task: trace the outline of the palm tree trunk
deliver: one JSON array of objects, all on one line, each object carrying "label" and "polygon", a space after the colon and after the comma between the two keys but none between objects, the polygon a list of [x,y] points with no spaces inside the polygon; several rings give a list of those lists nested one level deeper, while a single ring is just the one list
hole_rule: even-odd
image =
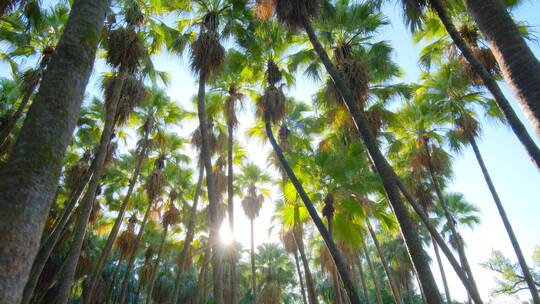
[{"label": "palm tree trunk", "polygon": [[373,264],[369,255],[369,252],[365,242],[366,241],[362,239],[362,246],[363,252],[367,262],[369,270],[371,274],[375,289],[376,294],[377,304],[383,304],[381,289],[377,275],[373,266]]},{"label": "palm tree trunk", "polygon": [[[146,147],[143,147],[141,153],[138,157],[135,167],[133,175],[129,182],[128,190],[122,202],[122,204],[119,210],[112,229],[108,237],[106,245],[102,250],[96,266],[93,272],[91,279],[90,288],[87,295],[83,303],[87,304],[92,303],[92,299],[100,276],[101,276],[102,269],[106,261],[112,250],[115,241],[116,241],[125,213],[130,201],[130,198],[133,192],[141,171],[142,164],[147,155],[147,151]],[[149,133],[145,132],[145,142],[147,141]]]},{"label": "palm tree trunk", "polygon": [[310,269],[309,262],[305,253],[305,248],[302,236],[300,232],[300,224],[299,219],[298,206],[295,207],[294,224],[294,231],[293,235],[303,264],[305,274],[308,299],[309,304],[318,304],[317,295],[315,289],[315,285]]},{"label": "palm tree trunk", "polygon": [[29,102],[33,92],[35,90],[35,86],[24,93],[21,102],[19,106],[13,115],[9,119],[7,123],[1,128],[0,133],[0,151],[2,151],[7,142],[7,138],[8,139],[17,122],[23,114],[24,110]]},{"label": "palm tree trunk", "polygon": [[202,186],[204,175],[204,167],[202,162],[199,167],[199,175],[197,184],[193,200],[193,204],[191,210],[187,231],[185,237],[183,246],[178,259],[180,266],[177,272],[175,282],[175,286],[172,299],[172,303],[177,303],[179,295],[181,285],[180,276],[183,271],[182,266],[187,255],[190,247],[193,240],[197,213],[198,202]]},{"label": "palm tree trunk", "polygon": [[487,184],[496,205],[498,211],[511,242],[513,248],[515,252],[522,271],[533,299],[534,304],[540,303],[540,299],[538,293],[535,282],[526,261],[512,226],[496,190],[479,149],[474,138],[471,137],[469,140],[473,149],[476,158],[480,166],[485,180]]},{"label": "palm tree trunk", "polygon": [[439,269],[440,269],[442,279],[445,291],[446,299],[447,304],[451,304],[452,302],[447,280],[443,264],[442,263],[441,257],[440,255],[439,248],[436,242],[432,239],[432,243],[434,248],[435,253]]},{"label": "palm tree trunk", "polygon": [[114,292],[116,285],[117,282],[116,282],[123,260],[120,258],[118,262],[118,263],[114,269],[112,276],[110,287],[108,291],[107,292],[106,300],[105,304],[107,304],[113,300],[114,296]]},{"label": "palm tree trunk", "polygon": [[[71,196],[68,203],[61,213],[48,237],[39,250],[32,267],[30,275],[25,287],[24,290],[21,304],[28,304],[31,300],[38,283],[41,275],[46,263],[65,230],[69,221],[72,217],[73,209],[74,209],[87,182],[79,186]],[[91,178],[91,173],[88,173],[87,177]]]},{"label": "palm tree trunk", "polygon": [[464,2],[469,14],[479,27],[488,43],[500,66],[505,80],[512,88],[516,96],[519,103],[530,121],[537,136],[540,138],[540,63],[526,43],[520,30],[505,7],[503,2],[495,0],[466,0]]},{"label": "palm tree trunk", "polygon": [[202,147],[201,152],[204,165],[206,172],[207,191],[209,200],[209,210],[211,222],[210,227],[209,241],[213,251],[212,254],[212,267],[214,295],[215,304],[223,304],[223,283],[221,279],[221,275],[222,267],[221,263],[222,257],[219,246],[219,226],[218,203],[216,195],[209,142],[209,136],[208,123],[205,102],[205,93],[206,75],[201,71],[199,80],[198,99],[197,105],[201,136],[202,140]]},{"label": "palm tree trunk", "polygon": [[234,245],[236,241],[234,237],[235,236],[234,229],[234,198],[233,177],[234,179],[233,170],[233,149],[234,129],[232,125],[228,125],[228,177],[227,181],[228,183],[227,187],[228,199],[228,206],[229,228],[230,232],[233,237],[233,244],[230,256],[230,286],[231,290],[230,301],[231,304],[238,304],[238,298],[237,293],[238,285],[237,281],[236,258],[237,253]]},{"label": "palm tree trunk", "polygon": [[139,229],[135,243],[135,250],[131,253],[122,283],[119,303],[124,304],[128,291],[128,284],[134,264],[136,258],[136,254],[140,245],[141,240],[144,233],[144,229],[148,221],[149,214],[151,209],[154,201],[149,202]]},{"label": "palm tree trunk", "polygon": [[360,254],[358,257],[358,267],[361,283],[364,294],[364,299],[366,304],[370,304],[370,298],[369,291],[367,287],[366,279],[362,263],[362,260]]},{"label": "palm tree trunk", "polygon": [[366,222],[368,229],[376,248],[378,254],[384,269],[390,287],[396,304],[403,304],[402,300],[401,295],[397,286],[391,275],[388,265],[387,261],[381,248],[377,237],[370,223],[369,219],[367,219]]},{"label": "palm tree trunk", "polygon": [[168,231],[168,227],[167,225],[164,229],[157,256],[153,267],[151,280],[150,283],[148,290],[148,295],[146,304],[152,304],[152,294],[154,289],[155,283],[155,281],[157,277],[159,264],[161,259],[162,254],[164,245]]},{"label": "palm tree trunk", "polygon": [[[536,167],[540,169],[540,150],[534,141],[528,133],[525,127],[518,117],[496,82],[483,65],[473,53],[471,49],[457,30],[446,12],[444,4],[439,0],[429,0],[433,9],[435,10],[444,26],[454,42],[461,51],[463,55],[471,65],[474,70],[481,78],[485,86],[489,90],[498,106],[504,114],[510,126],[527,151]],[[534,107],[529,109],[527,104],[526,109],[536,114],[540,114],[540,102]],[[538,63],[521,67],[524,71],[538,69]],[[526,55],[519,51],[520,46],[516,45],[516,58],[523,55],[528,60]],[[479,4],[474,6],[482,7],[483,6],[488,7],[494,5],[491,1],[487,1],[483,5]],[[497,18],[501,18],[497,15],[492,16],[496,21],[492,26],[498,23],[505,24]],[[538,121],[533,123],[538,136],[540,136],[538,126]],[[531,86],[537,86],[538,79],[531,81]],[[492,8],[485,8],[483,13],[492,12]],[[464,1],[471,6],[472,2],[482,2],[477,0],[471,1]],[[536,71],[530,76],[540,75],[540,71]],[[506,40],[509,42],[508,46],[513,46],[514,41]],[[504,31],[503,36],[508,33],[508,29]],[[540,99],[540,94],[536,96],[536,100]],[[503,65],[503,70],[510,68]],[[534,88],[538,92],[540,92],[538,88]],[[486,29],[483,23],[484,31]],[[510,37],[504,39],[510,39]]]},{"label": "palm tree trunk", "polygon": [[467,275],[476,297],[480,298],[478,289],[464,250],[464,245],[460,235],[455,224],[455,220],[449,210],[443,195],[440,185],[436,176],[427,139],[423,140],[423,146],[427,156],[428,164],[428,169],[434,189],[444,212],[446,219],[451,231],[452,235],[456,236],[458,241],[457,248],[459,257],[462,263],[462,267]]},{"label": "palm tree trunk", "polygon": [[278,144],[275,139],[270,122],[268,110],[264,112],[266,132],[270,142],[283,168],[297,191],[317,228],[330,252],[342,279],[349,298],[351,303],[355,304],[359,303],[359,297],[349,272],[338,248],[331,238],[325,226],[317,212],[311,200],[305,191],[301,183],[298,179],[284,156],[280,146]]},{"label": "palm tree trunk", "polygon": [[104,166],[112,136],[114,132],[116,114],[122,88],[124,81],[127,76],[127,70],[123,69],[118,73],[119,80],[114,86],[111,100],[106,101],[108,104],[105,122],[101,136],[99,148],[93,163],[93,174],[88,184],[87,189],[80,206],[81,211],[74,233],[75,235],[71,250],[69,252],[66,262],[66,266],[63,271],[59,285],[59,292],[56,300],[58,304],[67,303],[74,280],[75,271],[86,232],[88,221],[93,205],[97,189],[99,185]]},{"label": "palm tree trunk", "polygon": [[20,302],[27,279],[40,244],[40,240],[60,175],[66,149],[77,121],[86,86],[93,66],[99,36],[110,0],[78,0],[73,3],[70,16],[61,39],[43,77],[42,83],[34,101],[28,112],[23,126],[8,161],[0,170],[0,243],[2,247],[0,257],[0,303],[16,303]]},{"label": "palm tree trunk", "polygon": [[298,280],[299,280],[302,298],[303,302],[301,303],[305,304],[308,304],[306,294],[306,292],[303,280],[302,273],[300,266],[298,254],[298,251],[296,250],[295,249],[294,254],[295,262],[298,276]]},{"label": "palm tree trunk", "polygon": [[251,286],[253,299],[252,303],[257,303],[257,298],[256,277],[255,257],[254,238],[254,220],[250,218],[251,236],[251,247],[250,251],[251,269]]},{"label": "palm tree trunk", "polygon": [[[207,300],[206,292],[207,278],[206,280],[207,274],[208,264],[209,264],[211,257],[211,248],[208,244],[202,260],[202,262],[201,269],[199,275],[198,281],[197,288],[194,301],[195,304],[199,304],[202,299],[204,304],[206,304],[206,298]],[[173,304],[178,304],[175,302],[173,302]]]},{"label": "palm tree trunk", "polygon": [[429,265],[428,258],[416,233],[408,211],[401,198],[400,192],[395,180],[395,172],[379,149],[377,141],[369,129],[368,125],[359,106],[353,98],[349,89],[339,74],[335,66],[331,61],[318,39],[308,18],[305,16],[303,26],[316,52],[333,80],[349,110],[373,161],[378,172],[391,205],[394,213],[397,219],[410,256],[414,266],[419,275],[421,283],[421,288],[424,290],[429,303],[443,303]]},{"label": "palm tree trunk", "polygon": [[[338,304],[342,304],[343,300],[340,285],[340,279],[336,269],[335,265],[332,265],[331,276],[334,291],[335,295],[335,303]],[[333,215],[332,215],[327,216],[328,231],[331,238],[333,239]]]},{"label": "palm tree trunk", "polygon": [[[422,207],[416,202],[410,192],[395,172],[393,172],[394,178],[401,192],[417,214],[429,232],[432,237],[440,247],[454,270],[469,294],[470,295],[474,295],[474,288],[465,272],[442,237],[437,230]],[[481,303],[482,299],[478,296],[472,299],[477,303]],[[419,289],[425,302],[427,302],[426,297],[422,289]],[[415,269],[415,273],[419,282],[420,282],[418,273]]]}]

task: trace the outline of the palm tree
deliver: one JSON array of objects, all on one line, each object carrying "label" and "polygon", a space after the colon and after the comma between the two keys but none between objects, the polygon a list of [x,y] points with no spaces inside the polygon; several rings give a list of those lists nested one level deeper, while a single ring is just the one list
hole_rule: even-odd
[{"label": "palm tree", "polygon": [[[494,0],[482,1],[468,0],[463,2],[467,10],[482,32],[490,46],[501,68],[504,79],[508,82],[513,89],[518,101],[530,122],[537,136],[540,137],[540,88],[532,84],[540,82],[540,63],[526,43],[520,30],[508,12],[504,4]],[[538,295],[535,296],[535,301],[539,301]]]},{"label": "palm tree", "polygon": [[15,303],[19,302],[34,258],[38,250],[39,242],[60,174],[64,154],[73,130],[93,64],[99,35],[109,4],[106,0],[91,1],[87,0],[80,0],[73,3],[71,14],[63,35],[56,49],[56,55],[52,57],[33,105],[29,111],[10,158],[0,171],[1,231],[0,243],[9,255],[4,255],[0,261],[0,298],[2,302]]},{"label": "palm tree", "polygon": [[203,0],[198,1],[204,15],[202,21],[198,38],[191,44],[191,67],[194,72],[199,74],[199,85],[197,99],[197,105],[199,120],[199,125],[202,142],[201,156],[206,172],[206,179],[209,201],[209,207],[211,223],[210,239],[210,243],[213,249],[212,260],[213,269],[214,295],[217,304],[223,303],[223,284],[221,276],[221,255],[219,251],[218,237],[219,233],[218,203],[215,191],[215,185],[214,174],[212,168],[211,155],[209,142],[208,119],[206,111],[205,98],[206,92],[205,88],[207,80],[212,76],[218,74],[224,62],[225,52],[220,43],[218,34],[220,18],[220,14],[226,9],[221,6],[221,1],[215,0],[208,4]]},{"label": "palm tree", "polygon": [[[287,1],[281,0],[276,2],[276,13],[279,20],[292,28],[302,27],[306,32],[313,47],[331,77],[350,112],[380,176],[399,223],[422,284],[423,289],[429,302],[440,303],[441,299],[432,274],[429,267],[426,254],[414,232],[408,211],[403,203],[392,167],[388,163],[379,149],[376,140],[369,129],[367,122],[349,87],[345,82],[319,41],[312,26],[310,18],[315,16],[319,9],[320,1],[312,1],[308,2],[303,0]],[[357,298],[353,302],[359,299],[355,291],[349,292],[354,289],[354,285],[342,276],[350,298]]]},{"label": "palm tree", "polygon": [[264,201],[264,194],[262,193],[268,191],[260,187],[269,182],[270,182],[270,177],[264,173],[259,167],[252,163],[249,163],[241,167],[241,176],[238,177],[239,183],[245,188],[247,188],[247,193],[241,202],[243,210],[250,221],[251,229],[251,251],[250,251],[252,275],[251,282],[252,295],[255,303],[257,295],[255,259],[254,236],[254,220],[258,217]]},{"label": "palm tree", "polygon": [[294,256],[297,274],[298,276],[298,280],[300,284],[300,288],[302,299],[304,304],[308,304],[306,296],[306,293],[303,279],[298,256],[298,247],[294,236],[294,232],[292,230],[288,230],[281,233],[281,241],[286,252],[290,254],[292,253]]}]

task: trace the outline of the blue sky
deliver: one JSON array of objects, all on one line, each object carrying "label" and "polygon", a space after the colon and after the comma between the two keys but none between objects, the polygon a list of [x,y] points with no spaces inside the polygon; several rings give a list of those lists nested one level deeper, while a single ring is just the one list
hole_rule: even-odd
[{"label": "blue sky", "polygon": [[[478,142],[484,158],[518,238],[527,257],[531,256],[535,246],[540,244],[540,175],[533,165],[522,147],[508,127],[484,121],[483,126],[483,136]],[[471,149],[465,149],[461,154],[455,156],[454,167],[454,177],[448,190],[463,193],[467,200],[477,205],[482,211],[482,224],[473,231],[463,230],[463,235],[468,246],[467,251],[483,297],[487,300],[490,289],[494,287],[493,274],[477,265],[488,259],[492,249],[503,251],[507,257],[515,260],[510,244]],[[403,24],[399,7],[389,4],[384,11],[392,22],[381,34],[381,39],[389,40],[395,49],[395,60],[405,73],[401,81],[412,82],[417,81],[420,72],[417,64],[419,48],[413,44],[411,36]],[[191,99],[196,91],[196,78],[187,70],[186,59],[164,53],[155,57],[156,68],[171,73],[171,85],[166,89],[171,98],[186,108],[193,109]],[[257,244],[268,241],[278,241],[276,234],[268,235],[273,207],[272,202],[267,201],[256,224]],[[524,21],[538,31],[540,27],[540,11],[538,2],[532,1],[527,2],[513,12],[517,20]],[[311,104],[311,97],[319,85],[307,79],[298,79],[295,87],[290,89],[290,96]],[[265,169],[267,166],[268,146],[243,140],[249,158]],[[237,228],[237,239],[247,247],[249,243],[248,223],[240,208],[236,208]],[[464,290],[446,262],[446,268],[453,298],[464,300],[466,296]],[[245,112],[240,115],[240,134],[252,125],[254,109],[248,105]],[[93,92],[97,91],[97,80],[104,70],[101,63],[94,72],[89,90]],[[507,86],[501,82],[502,88],[523,121],[527,123]],[[518,299],[505,297],[494,299],[492,303],[519,303]],[[179,132],[187,136],[195,126],[195,122],[188,122]],[[534,42],[529,45],[540,59],[540,46]],[[0,76],[7,76],[8,70],[6,64],[0,64]],[[431,265],[435,276],[441,278],[435,265]],[[527,293],[522,293],[522,299],[527,299]],[[442,284],[438,281],[442,292]]]}]

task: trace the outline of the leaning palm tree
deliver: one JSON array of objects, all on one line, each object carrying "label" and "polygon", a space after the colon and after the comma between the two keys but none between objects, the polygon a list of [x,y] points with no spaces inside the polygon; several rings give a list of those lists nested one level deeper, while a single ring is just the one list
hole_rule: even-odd
[{"label": "leaning palm tree", "polygon": [[98,39],[88,39],[88,37],[98,37],[110,4],[108,0],[80,0],[73,3],[70,17],[60,41],[44,75],[39,90],[12,151],[12,155],[0,172],[0,199],[1,213],[0,228],[3,232],[0,241],[4,249],[13,254],[3,256],[0,262],[0,302],[19,303],[34,258],[39,247],[39,242],[60,174],[64,155],[74,128],[95,57]]},{"label": "leaning palm tree", "polygon": [[[362,139],[368,150],[377,171],[382,180],[384,188],[400,225],[410,253],[420,278],[422,288],[429,302],[440,303],[442,298],[439,293],[429,266],[427,256],[416,234],[406,207],[402,200],[395,173],[379,148],[376,140],[372,133],[353,92],[357,89],[349,87],[342,75],[331,60],[320,42],[311,23],[311,18],[317,15],[321,1],[314,1],[296,0],[292,1],[276,0],[275,7],[277,18],[292,29],[303,28],[307,34],[316,53],[330,75],[340,95],[350,112]],[[350,279],[342,274],[346,271],[344,265],[339,264],[344,262],[334,258],[352,303],[359,301],[358,296]],[[332,253],[338,249],[328,247]]]},{"label": "leaning palm tree", "polygon": [[360,300],[355,288],[355,286],[336,245],[333,241],[312,202],[290,166],[274,136],[271,124],[281,121],[285,114],[286,103],[287,101],[281,87],[276,87],[283,77],[278,66],[272,61],[267,62],[266,76],[267,88],[258,103],[259,112],[264,118],[266,133],[275,153],[278,158],[281,165],[297,191],[305,205],[312,219],[317,227],[330,251],[335,262],[348,294],[351,303],[356,303]]}]

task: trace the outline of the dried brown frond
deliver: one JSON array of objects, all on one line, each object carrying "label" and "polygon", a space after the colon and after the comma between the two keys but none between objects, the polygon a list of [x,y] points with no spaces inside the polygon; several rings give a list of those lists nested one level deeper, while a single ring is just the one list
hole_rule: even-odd
[{"label": "dried brown frond", "polygon": [[237,126],[238,122],[236,114],[236,103],[243,100],[245,96],[241,93],[239,92],[237,87],[235,85],[231,85],[229,89],[228,96],[226,102],[226,115],[227,125],[233,127],[233,128]]},{"label": "dried brown frond", "polygon": [[91,212],[89,218],[89,225],[92,225],[96,223],[101,216],[101,201],[97,198],[95,198],[93,204]]},{"label": "dried brown frond", "polygon": [[85,275],[90,273],[92,265],[90,257],[88,250],[85,247],[81,252],[78,261],[75,273],[75,279],[79,279],[83,277]]},{"label": "dried brown frond", "polygon": [[297,251],[298,249],[294,235],[293,231],[291,230],[287,230],[281,234],[281,240],[285,249],[285,251],[289,253],[293,253]]},{"label": "dried brown frond", "polygon": [[173,201],[171,201],[171,202],[168,207],[168,208],[163,217],[162,224],[163,222],[163,227],[167,227],[178,224],[180,221],[180,212],[175,206]]},{"label": "dried brown frond", "polygon": [[146,50],[136,31],[131,28],[120,28],[115,30],[110,31],[107,41],[107,60],[113,67],[126,69],[130,73],[134,72],[139,66],[141,58],[146,54]]},{"label": "dried brown frond", "polygon": [[154,268],[152,263],[146,263],[140,268],[139,273],[139,278],[141,286],[145,287],[149,285],[153,275]]},{"label": "dried brown frond", "polygon": [[281,71],[275,62],[271,60],[267,61],[266,78],[267,83],[271,86],[275,86],[277,83],[281,81],[282,77],[282,73]]},{"label": "dried brown frond", "polygon": [[380,135],[381,131],[384,126],[383,115],[383,109],[375,106],[376,107],[372,107],[364,112],[364,116],[368,124],[368,126],[370,130],[375,137],[377,137]]},{"label": "dried brown frond", "polygon": [[467,43],[472,47],[478,47],[478,45],[479,33],[477,28],[473,26],[467,24],[463,24],[460,28],[459,30],[460,34]]},{"label": "dried brown frond", "polygon": [[[115,141],[111,141],[108,145],[107,153],[104,164],[105,166],[106,167],[114,163],[117,149],[118,149],[118,143]],[[116,136],[113,132],[113,135],[111,139],[112,140]]]},{"label": "dried brown frond", "polygon": [[[263,304],[277,304],[281,303],[281,294],[282,292],[280,287],[278,283],[275,279],[270,278],[266,278],[266,282],[263,285],[261,291],[259,295],[259,302]],[[268,269],[269,272],[272,269]]]},{"label": "dried brown frond", "polygon": [[222,45],[221,45],[217,34],[213,32],[204,32],[199,35],[198,39],[193,42],[191,46],[191,67],[194,72],[201,73],[207,76],[216,75],[221,69],[225,59],[225,50]]},{"label": "dried brown frond", "polygon": [[276,4],[276,0],[256,0],[255,7],[254,5],[253,9],[257,17],[262,20],[267,20],[271,18],[274,13],[274,9]]},{"label": "dried brown frond", "polygon": [[222,156],[217,160],[214,172],[214,177],[215,191],[217,195],[220,199],[227,189],[227,176],[225,173],[226,166],[226,162],[225,158]]},{"label": "dried brown frond", "polygon": [[264,95],[259,98],[258,105],[257,104],[259,115],[263,116],[265,112],[268,112],[270,121],[274,122],[278,122],[285,116],[287,104],[287,100],[281,88],[277,88],[274,86],[270,86],[266,88]]},{"label": "dried brown frond", "polygon": [[134,108],[141,105],[145,102],[147,94],[146,90],[142,81],[135,76],[129,75],[125,80],[123,85],[117,110],[116,119],[117,123],[122,125],[127,121]]},{"label": "dried brown frond", "polygon": [[[472,47],[472,51],[474,56],[479,60],[486,69],[491,76],[498,77],[501,73],[500,68],[497,62],[495,57],[489,48],[484,48]],[[463,55],[460,55],[458,62],[461,67],[461,71],[462,75],[474,85],[483,85],[483,81],[481,77],[475,70],[473,67]]]},{"label": "dried brown frond", "polygon": [[90,163],[91,153],[88,151],[83,154],[83,156],[75,164],[66,170],[65,175],[65,182],[66,186],[70,192],[73,192],[81,186],[85,182],[87,173],[88,173],[90,167]]},{"label": "dried brown frond", "polygon": [[474,138],[478,136],[479,132],[479,123],[475,118],[468,114],[464,114],[459,117],[455,122],[456,126],[456,133],[461,140],[467,141]]},{"label": "dried brown frond", "polygon": [[247,217],[251,220],[255,219],[259,214],[262,205],[259,199],[258,198],[251,195],[247,195],[242,201],[241,203],[244,211]]},{"label": "dried brown frond", "polygon": [[334,205],[334,196],[331,194],[327,194],[325,198],[324,199],[324,206],[322,212],[323,216],[329,219],[333,218],[335,210]]},{"label": "dried brown frond", "polygon": [[134,227],[130,227],[128,224],[128,229],[124,231],[121,233],[116,241],[116,245],[121,254],[120,256],[120,260],[122,261],[128,258],[131,254],[135,252],[136,248],[136,241],[137,237],[134,231]]},{"label": "dried brown frond", "polygon": [[330,274],[334,273],[334,262],[332,257],[327,247],[323,244],[320,248],[319,255],[319,262],[323,271],[328,274]]},{"label": "dried brown frond", "polygon": [[161,195],[163,191],[165,184],[165,175],[163,171],[163,166],[161,158],[158,158],[154,166],[154,169],[150,175],[146,178],[145,188],[149,202],[152,203],[156,201]]},{"label": "dried brown frond", "polygon": [[284,152],[291,152],[291,148],[289,140],[290,131],[285,124],[282,124],[278,132],[279,144]]},{"label": "dried brown frond", "polygon": [[293,29],[295,29],[303,26],[305,21],[306,21],[310,18],[314,17],[318,14],[320,7],[320,0],[276,0],[276,5],[275,9],[278,20]]},{"label": "dried brown frond", "polygon": [[353,55],[352,51],[352,47],[350,44],[344,43],[334,48],[333,57],[334,55],[334,62],[339,63],[337,64],[344,62],[344,61],[352,59]]}]

